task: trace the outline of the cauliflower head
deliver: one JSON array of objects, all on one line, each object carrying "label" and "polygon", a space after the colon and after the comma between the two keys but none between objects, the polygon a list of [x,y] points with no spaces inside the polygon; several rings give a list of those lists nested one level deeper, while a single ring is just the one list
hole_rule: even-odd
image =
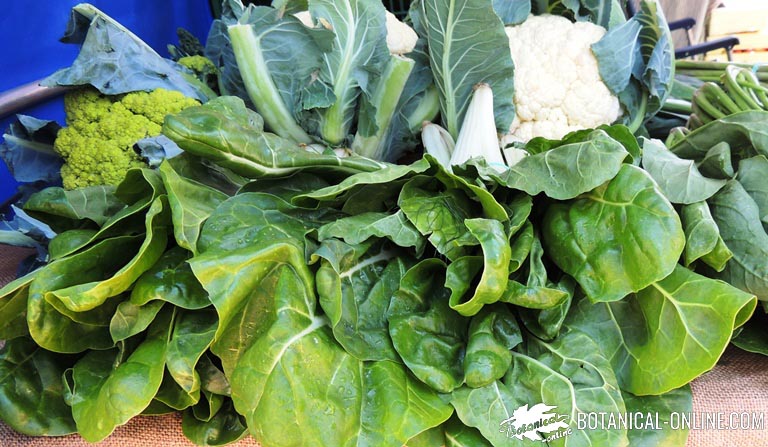
[{"label": "cauliflower head", "polygon": [[533,15],[520,25],[506,27],[512,59],[515,65],[514,94],[516,116],[502,142],[517,141],[525,142],[539,136],[551,139],[560,139],[569,132],[611,123],[620,117],[622,112],[619,100],[604,84],[598,70],[598,63],[589,46],[602,38],[606,31],[604,27],[588,22],[572,22],[564,17],[552,15]]},{"label": "cauliflower head", "polygon": [[159,135],[165,115],[177,113],[186,108],[201,104],[196,100],[185,96],[179,92],[162,89],[146,92],[134,92],[123,95],[107,96],[92,88],[85,88],[66,93],[64,100],[67,126],[60,130],[54,143],[54,150],[64,158],[61,174],[64,188],[69,189],[97,185],[116,185],[122,181],[129,168],[148,166],[133,148],[134,144],[141,139]]}]

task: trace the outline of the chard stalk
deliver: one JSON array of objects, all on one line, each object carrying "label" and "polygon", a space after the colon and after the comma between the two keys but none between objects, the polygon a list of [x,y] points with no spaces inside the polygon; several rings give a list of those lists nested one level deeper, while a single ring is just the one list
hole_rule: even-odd
[{"label": "chard stalk", "polygon": [[261,42],[250,25],[242,24],[228,26],[228,31],[238,67],[248,94],[258,113],[262,115],[264,121],[273,132],[284,138],[290,139],[298,143],[309,143],[313,140],[298,124],[287,107],[271,77],[261,47]]},{"label": "chard stalk", "polygon": [[416,62],[411,59],[397,55],[391,55],[386,67],[374,91],[370,102],[375,111],[373,118],[375,127],[367,126],[376,129],[371,135],[366,135],[360,124],[351,147],[353,152],[363,156],[377,160],[381,160],[385,154],[386,149],[383,145],[402,92]]},{"label": "chard stalk", "polygon": [[450,161],[450,165],[461,165],[473,158],[482,158],[491,166],[500,170],[506,170],[507,167],[502,156],[495,122],[493,106],[493,95],[491,87],[487,84],[483,83],[476,85],[459,132],[455,148]]},{"label": "chard stalk", "polygon": [[424,148],[426,152],[431,155],[445,168],[451,172],[451,166],[450,162],[452,154],[454,150],[455,144],[452,137],[448,131],[436,124],[429,122],[424,122],[421,135]]}]

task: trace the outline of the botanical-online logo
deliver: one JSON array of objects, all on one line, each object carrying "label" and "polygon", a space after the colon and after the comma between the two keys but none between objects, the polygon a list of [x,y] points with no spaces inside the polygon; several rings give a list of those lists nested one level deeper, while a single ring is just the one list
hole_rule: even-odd
[{"label": "botanical-online logo", "polygon": [[[507,437],[521,440],[525,438],[532,441],[549,441],[570,435],[572,430],[569,427],[567,415],[561,415],[551,411],[556,409],[556,406],[549,406],[541,403],[529,408],[527,403],[513,411],[512,416],[500,423],[500,431],[506,433]],[[542,434],[549,435],[544,437]]]}]

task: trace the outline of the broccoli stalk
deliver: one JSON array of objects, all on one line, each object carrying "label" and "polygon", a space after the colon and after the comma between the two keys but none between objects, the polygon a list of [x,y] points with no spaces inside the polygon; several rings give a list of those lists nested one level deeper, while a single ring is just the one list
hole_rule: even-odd
[{"label": "broccoli stalk", "polygon": [[414,60],[397,55],[392,55],[373,93],[370,104],[375,111],[372,120],[367,129],[359,127],[352,144],[352,150],[357,154],[377,160],[381,159],[386,149],[383,145],[386,140],[385,136],[389,130],[390,125],[406,83],[415,64]]},{"label": "broccoli stalk", "polygon": [[257,111],[271,130],[280,136],[294,141],[298,143],[311,143],[312,139],[295,120],[282,98],[276,86],[271,77],[262,51],[260,39],[256,36],[250,25],[238,24],[227,28],[239,70],[249,96]]}]

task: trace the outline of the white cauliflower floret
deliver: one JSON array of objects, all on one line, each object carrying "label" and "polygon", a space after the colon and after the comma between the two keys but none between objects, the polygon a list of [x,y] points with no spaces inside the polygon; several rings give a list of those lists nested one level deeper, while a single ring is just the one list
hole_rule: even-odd
[{"label": "white cauliflower floret", "polygon": [[[386,26],[387,32],[386,41],[388,49],[391,54],[403,55],[409,53],[414,49],[418,39],[416,32],[408,25],[399,20],[393,13],[386,11]],[[309,11],[302,11],[293,15],[297,18],[307,27],[315,27],[314,23]]]},{"label": "white cauliflower floret", "polygon": [[503,142],[518,141],[526,142],[535,137],[540,136],[551,139],[560,139],[569,132],[611,123],[621,116],[621,108],[618,98],[607,88],[599,74],[597,61],[591,50],[590,46],[602,38],[607,31],[600,26],[589,22],[572,22],[564,17],[551,15],[532,16],[520,25],[506,28],[515,69],[514,80],[516,116]]}]

